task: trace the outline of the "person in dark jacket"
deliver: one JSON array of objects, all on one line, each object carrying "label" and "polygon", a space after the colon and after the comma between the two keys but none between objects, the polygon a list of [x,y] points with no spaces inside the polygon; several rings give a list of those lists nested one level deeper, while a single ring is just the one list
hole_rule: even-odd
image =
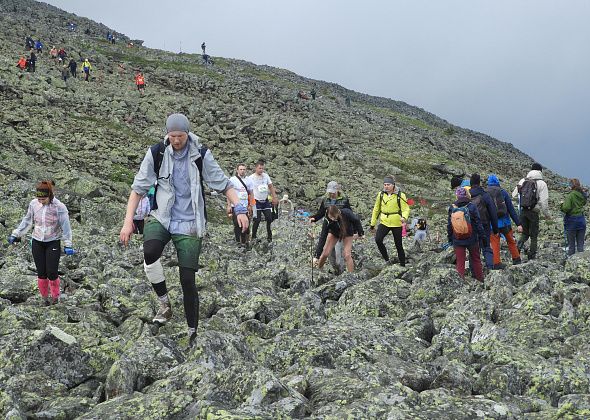
[{"label": "person in dark jacket", "polygon": [[[463,278],[465,274],[466,251],[469,250],[470,268],[474,274],[476,279],[483,282],[484,277],[480,255],[479,244],[480,238],[485,235],[484,229],[475,203],[471,203],[467,191],[462,187],[458,187],[455,192],[457,199],[455,203],[449,207],[447,227],[448,241],[453,244],[456,257],[456,269]],[[453,227],[452,218],[453,213],[462,211],[457,208],[464,208],[468,211],[471,227],[471,232],[468,238],[459,238]]]},{"label": "person in dark jacket", "polygon": [[342,240],[342,252],[348,273],[354,271],[354,263],[352,259],[352,243],[354,235],[357,234],[361,239],[364,235],[364,231],[359,218],[348,208],[339,209],[335,204],[328,207],[326,215],[328,233],[325,245],[322,252],[318,264],[318,268],[322,267],[338,242]]},{"label": "person in dark jacket", "polygon": [[[326,195],[323,199],[317,212],[309,218],[310,223],[314,223],[325,217],[329,206],[334,205],[340,209],[346,208],[351,209],[349,201],[347,197],[343,195],[339,188],[339,184],[335,181],[331,181],[327,184]],[[318,242],[315,249],[314,258],[314,263],[317,263],[324,248],[328,234],[327,225],[328,225],[327,220],[324,220],[321,232],[318,238]]]},{"label": "person in dark jacket", "polygon": [[471,175],[470,182],[471,187],[469,191],[471,197],[471,201],[477,206],[482,225],[483,225],[484,233],[483,237],[480,237],[480,247],[484,256],[486,265],[488,269],[492,269],[494,264],[493,261],[493,252],[490,243],[490,238],[492,231],[494,235],[498,235],[498,221],[496,207],[490,196],[481,186],[481,179],[479,174],[475,173]]},{"label": "person in dark jacket", "polygon": [[489,174],[487,181],[487,187],[486,191],[496,204],[498,220],[498,226],[499,234],[491,234],[490,239],[491,246],[493,253],[493,269],[502,269],[506,266],[501,263],[500,248],[500,234],[504,235],[511,255],[514,266],[521,263],[520,253],[513,235],[511,218],[517,226],[517,231],[522,233],[522,227],[517,213],[513,205],[512,201],[508,192],[500,187],[500,183],[498,177],[494,174]]},{"label": "person in dark jacket", "polygon": [[77,65],[76,61],[72,58],[69,63],[68,66],[71,74],[73,78],[76,78],[77,74]]},{"label": "person in dark jacket", "polygon": [[584,214],[584,207],[587,203],[588,195],[582,188],[579,180],[574,178],[569,180],[571,191],[566,197],[560,208],[564,215],[564,228],[567,234],[568,248],[568,257],[577,252],[584,252],[584,245],[586,229],[586,222]]},{"label": "person in dark jacket", "polygon": [[31,51],[29,60],[30,66],[29,68],[31,72],[35,72],[36,68],[36,62],[37,58],[35,52],[33,51]]}]

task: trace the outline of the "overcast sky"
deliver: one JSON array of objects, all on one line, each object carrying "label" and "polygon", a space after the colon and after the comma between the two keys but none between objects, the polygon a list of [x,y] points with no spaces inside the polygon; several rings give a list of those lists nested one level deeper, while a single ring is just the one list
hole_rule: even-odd
[{"label": "overcast sky", "polygon": [[281,0],[141,0],[101,0],[97,1],[49,0],[50,4],[102,23],[133,38],[142,39],[145,46],[175,51],[200,52],[200,43],[206,41],[210,55],[236,58],[288,69],[306,77],[335,82],[353,90],[400,100],[425,109],[457,125],[479,131],[513,144],[545,165],[565,176],[580,178],[590,184],[590,118],[586,115],[590,110],[590,0],[446,0],[442,1],[422,0]]}]

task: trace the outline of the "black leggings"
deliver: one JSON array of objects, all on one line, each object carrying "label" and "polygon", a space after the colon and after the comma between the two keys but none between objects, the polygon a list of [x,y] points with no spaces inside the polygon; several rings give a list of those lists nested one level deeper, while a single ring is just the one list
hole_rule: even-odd
[{"label": "black leggings", "polygon": [[388,227],[382,224],[379,224],[376,233],[375,237],[375,241],[380,252],[385,261],[389,261],[388,253],[386,247],[383,242],[387,234],[391,231],[394,237],[394,241],[400,263],[401,266],[405,266],[405,253],[403,248],[402,239],[402,227]]},{"label": "black leggings", "polygon": [[[199,305],[199,299],[198,292],[195,281],[195,275],[196,271],[192,269],[184,267],[179,267],[180,277],[180,281],[183,292],[183,303],[188,327],[196,329],[198,325]],[[150,265],[157,261],[161,256],[166,243],[155,239],[144,242],[144,259],[146,264]],[[159,283],[152,283],[153,288],[159,297],[167,295],[166,281]]]},{"label": "black leggings", "polygon": [[246,232],[242,232],[242,228],[240,227],[238,223],[237,216],[233,210],[232,211],[232,219],[234,227],[234,234],[236,242],[243,244],[247,244],[248,243],[249,231],[249,226]]},{"label": "black leggings", "polygon": [[33,239],[32,242],[32,254],[37,270],[37,277],[43,279],[56,280],[58,277],[58,271],[61,252],[60,245],[60,241],[58,240],[47,242],[43,242]]},{"label": "black leggings", "polygon": [[257,236],[257,232],[261,219],[262,213],[264,213],[265,221],[266,219],[267,237],[269,240],[272,239],[272,226],[271,228],[272,220],[272,209],[269,208],[264,210],[257,209],[257,216],[253,220],[253,224],[252,237],[254,240]]}]

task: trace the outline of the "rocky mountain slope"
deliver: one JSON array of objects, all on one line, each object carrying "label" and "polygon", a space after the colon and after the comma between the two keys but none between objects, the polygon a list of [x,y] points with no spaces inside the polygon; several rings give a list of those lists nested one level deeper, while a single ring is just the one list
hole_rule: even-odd
[{"label": "rocky mountain slope", "polygon": [[[451,124],[427,112],[401,102],[359,94],[334,84],[307,79],[284,70],[214,56],[215,66],[203,66],[199,56],[147,49],[117,32],[118,44],[107,44],[105,26],[30,0],[0,0],[0,191],[0,216],[6,236],[22,217],[37,179],[52,178],[71,213],[77,256],[62,258],[63,301],[49,308],[41,307],[34,280],[34,266],[27,245],[0,247],[0,413],[7,418],[156,418],[391,418],[582,418],[590,415],[590,287],[590,254],[564,259],[560,215],[542,223],[542,242],[538,260],[489,274],[483,285],[456,275],[450,251],[436,252],[436,237],[445,238],[446,208],[452,197],[449,187],[450,173],[497,173],[506,187],[512,186],[530,167],[532,160],[513,146]],[[262,156],[278,190],[289,194],[299,208],[314,209],[329,179],[339,180],[357,211],[367,219],[384,174],[395,173],[407,194],[416,200],[412,215],[428,215],[433,239],[424,253],[411,252],[408,268],[382,265],[373,240],[355,242],[356,273],[339,275],[311,270],[309,228],[303,220],[279,221],[272,246],[262,242],[246,253],[233,246],[230,226],[222,215],[223,201],[213,195],[207,199],[212,218],[197,280],[201,299],[198,346],[188,351],[176,257],[168,248],[164,258],[175,312],[173,321],[161,329],[151,323],[157,303],[143,272],[140,239],[124,250],[116,243],[131,179],[148,147],[162,137],[165,118],[171,112],[184,112],[228,173],[240,161],[250,164]],[[48,58],[47,48],[63,46],[76,60],[88,57],[93,64],[92,81],[61,80],[58,66]],[[28,34],[41,39],[46,47],[34,73],[23,73],[14,67]],[[550,188],[552,210],[564,196],[563,177],[544,170]],[[134,68],[146,73],[147,93],[140,97],[133,83]],[[319,92],[316,100],[297,100],[298,90]],[[67,32],[68,22],[78,23],[77,32]]]}]

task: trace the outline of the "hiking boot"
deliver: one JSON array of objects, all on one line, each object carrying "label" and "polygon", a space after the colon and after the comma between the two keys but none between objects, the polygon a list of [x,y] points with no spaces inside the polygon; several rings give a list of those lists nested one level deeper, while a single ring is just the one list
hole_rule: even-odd
[{"label": "hiking boot", "polygon": [[51,304],[51,298],[47,297],[43,297],[45,298],[42,298],[41,305],[44,306],[50,306]]},{"label": "hiking boot", "polygon": [[513,261],[513,265],[518,265],[522,263],[522,261],[520,257],[512,260]]},{"label": "hiking boot", "polygon": [[171,307],[169,302],[161,302],[160,307],[157,313],[153,319],[153,322],[156,323],[160,324],[164,324],[172,318],[172,312]]},{"label": "hiking boot", "polygon": [[506,265],[502,263],[498,263],[500,264],[494,264],[492,268],[490,269],[495,270],[501,270],[506,268]]},{"label": "hiking boot", "polygon": [[193,333],[189,332],[190,336],[189,334],[188,347],[189,349],[195,346],[196,343],[197,333],[195,330]]}]

